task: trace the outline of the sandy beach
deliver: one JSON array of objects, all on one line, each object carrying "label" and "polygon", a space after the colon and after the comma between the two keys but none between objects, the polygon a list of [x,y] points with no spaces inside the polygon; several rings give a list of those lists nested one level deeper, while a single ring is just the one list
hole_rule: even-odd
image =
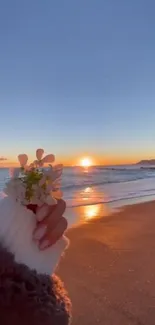
[{"label": "sandy beach", "polygon": [[[63,280],[72,300],[73,306],[73,325],[93,325],[97,324],[102,325],[155,325],[155,202],[147,202],[138,204],[127,206],[111,214],[110,210],[102,206],[102,214],[98,215],[98,219],[92,220],[67,232],[71,242],[70,247],[66,253],[65,257],[61,262],[58,272]],[[84,207],[78,210],[78,213],[84,213]],[[92,213],[89,213],[90,218]]]}]

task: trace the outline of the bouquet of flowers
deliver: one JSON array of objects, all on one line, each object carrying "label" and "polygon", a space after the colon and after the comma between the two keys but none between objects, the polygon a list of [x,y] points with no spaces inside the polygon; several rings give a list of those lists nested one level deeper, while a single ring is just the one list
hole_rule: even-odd
[{"label": "bouquet of flowers", "polygon": [[[55,159],[53,154],[46,155],[43,159],[44,149],[36,149],[36,160],[29,165],[27,164],[28,160],[28,156],[25,154],[20,154],[18,157],[19,163],[20,161],[21,168],[15,169],[10,170],[11,180],[7,183],[4,191],[7,195],[11,197],[16,201],[21,203],[21,204],[33,209],[34,212],[35,207],[43,205],[45,203],[49,205],[54,205],[57,203],[56,199],[60,199],[62,197],[62,193],[59,188],[60,188],[60,178],[62,174],[63,165],[52,166],[51,163],[53,163]],[[49,164],[47,168],[43,168],[45,164]]]},{"label": "bouquet of flowers", "polygon": [[40,251],[35,243],[32,239],[32,234],[36,225],[36,217],[35,215],[37,208],[45,204],[50,205],[56,205],[58,199],[62,198],[62,193],[60,190],[60,183],[63,167],[62,165],[52,165],[56,159],[52,153],[43,157],[44,153],[44,149],[36,149],[36,160],[28,166],[28,156],[25,154],[21,154],[17,157],[20,163],[20,168],[12,170],[10,175],[11,177],[7,183],[4,190],[5,196],[0,202],[0,238],[3,242],[3,244],[10,252],[14,254],[16,262],[24,263],[29,267],[36,270],[41,273],[51,274],[55,269],[64,250],[68,244],[68,239],[64,236],[58,240],[55,244],[44,251]]}]

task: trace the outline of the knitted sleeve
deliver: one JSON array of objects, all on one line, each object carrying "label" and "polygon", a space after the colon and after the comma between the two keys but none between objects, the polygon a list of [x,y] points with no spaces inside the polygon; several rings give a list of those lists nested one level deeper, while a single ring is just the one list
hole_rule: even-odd
[{"label": "knitted sleeve", "polygon": [[13,255],[0,246],[0,324],[3,325],[42,325],[66,325],[70,324],[71,303],[62,283],[58,277],[54,275],[52,277],[45,275],[41,275],[36,272],[31,270],[26,266],[22,264],[17,264],[14,260]]}]

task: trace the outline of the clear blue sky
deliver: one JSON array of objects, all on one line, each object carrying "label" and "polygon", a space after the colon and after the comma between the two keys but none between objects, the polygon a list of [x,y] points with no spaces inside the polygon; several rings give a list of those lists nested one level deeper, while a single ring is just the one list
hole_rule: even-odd
[{"label": "clear blue sky", "polygon": [[154,0],[58,0],[13,0],[0,0],[0,131],[1,143],[0,156],[12,157],[22,151],[32,153],[36,147],[42,146],[49,152],[53,151],[60,156],[77,156],[84,153],[104,156],[113,159],[117,157],[155,157],[155,4]]}]

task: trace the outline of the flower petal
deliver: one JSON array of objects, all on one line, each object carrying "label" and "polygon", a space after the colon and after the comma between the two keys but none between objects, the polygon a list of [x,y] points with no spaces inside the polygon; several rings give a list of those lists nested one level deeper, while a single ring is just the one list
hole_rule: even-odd
[{"label": "flower petal", "polygon": [[25,154],[20,154],[19,156],[18,154],[18,159],[20,163],[20,164],[23,168],[27,163],[28,159],[28,156]]},{"label": "flower petal", "polygon": [[12,178],[17,178],[18,177],[20,172],[20,168],[10,168],[9,172],[9,176]]},{"label": "flower petal", "polygon": [[34,168],[34,163],[31,163],[28,167],[27,165],[27,170],[30,170]]},{"label": "flower petal", "polygon": [[59,190],[55,191],[53,191],[51,192],[52,196],[56,199],[61,199],[63,195],[63,192]]},{"label": "flower petal", "polygon": [[55,191],[59,190],[61,185],[61,183],[57,181],[53,183],[52,190]]},{"label": "flower petal", "polygon": [[33,162],[34,168],[37,166],[38,166],[38,160],[34,160]]},{"label": "flower petal", "polygon": [[42,160],[40,161],[38,161],[38,167],[43,167],[44,164]]},{"label": "flower petal", "polygon": [[37,149],[36,152],[36,156],[38,160],[41,160],[44,153],[44,150],[42,149]]},{"label": "flower petal", "polygon": [[30,169],[28,165],[25,165],[24,168],[24,172],[27,171],[31,170]]},{"label": "flower petal", "polygon": [[55,161],[55,156],[52,154],[48,154],[50,155],[46,155],[42,160],[43,163],[51,163]]},{"label": "flower petal", "polygon": [[48,203],[46,204],[53,206],[51,205],[56,205],[57,203],[56,199],[54,198],[50,195],[49,194],[46,198],[45,202]]},{"label": "flower petal", "polygon": [[60,178],[61,178],[62,172],[62,170],[57,170],[56,172],[55,170],[54,180],[53,178],[54,181]]},{"label": "flower petal", "polygon": [[46,176],[44,174],[43,176],[40,180],[39,182],[39,186],[41,186],[45,184],[46,182]]},{"label": "flower petal", "polygon": [[48,192],[52,190],[53,188],[53,182],[51,181],[49,181],[46,189]]}]

